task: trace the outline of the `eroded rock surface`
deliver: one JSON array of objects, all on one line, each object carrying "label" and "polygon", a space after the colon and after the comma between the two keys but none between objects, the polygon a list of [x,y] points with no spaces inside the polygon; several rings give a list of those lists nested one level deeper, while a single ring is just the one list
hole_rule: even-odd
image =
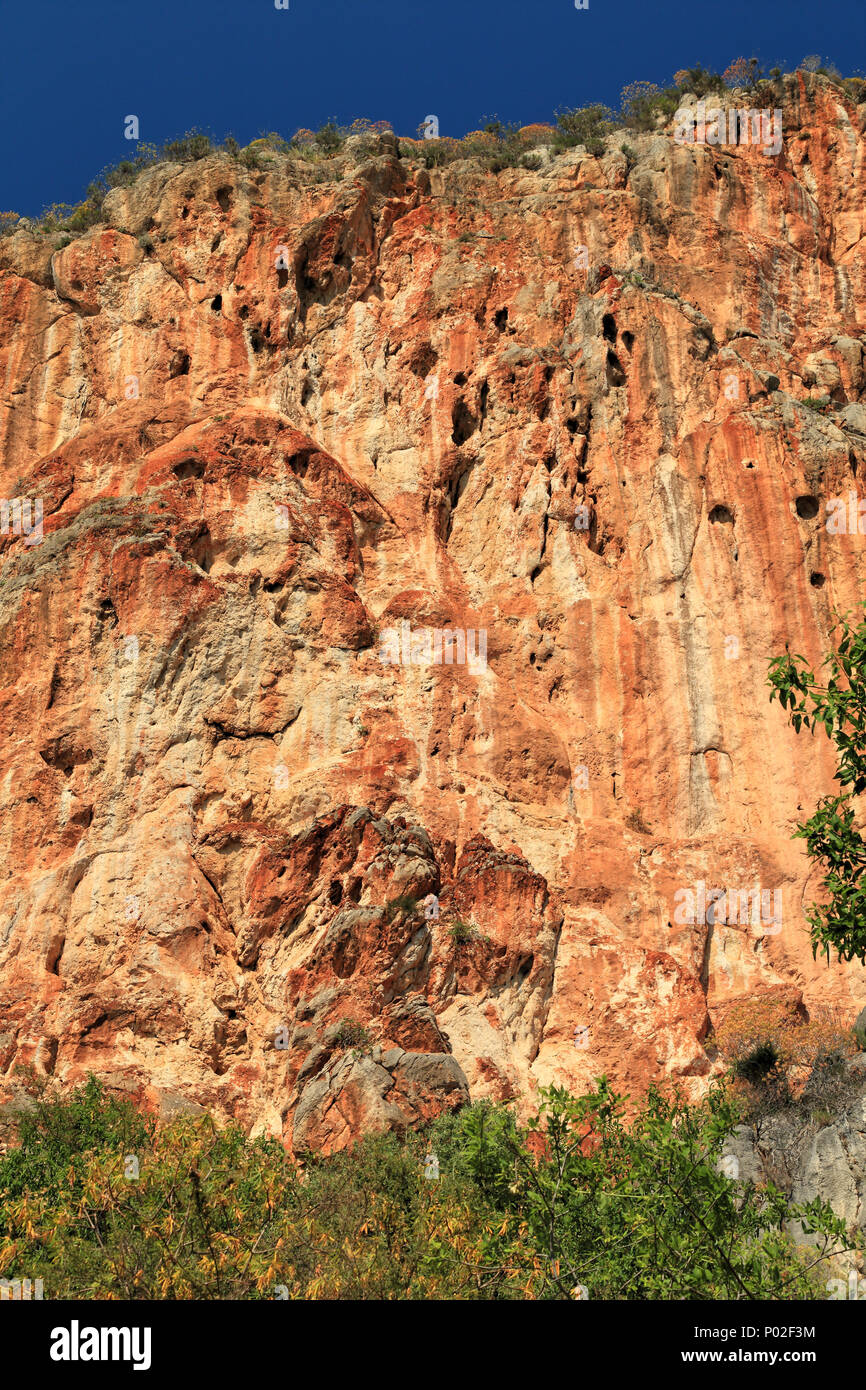
[{"label": "eroded rock surface", "polygon": [[[815,664],[827,646],[831,612],[861,598],[865,536],[827,530],[828,501],[857,492],[866,454],[866,191],[863,115],[824,79],[800,73],[786,84],[783,151],[677,145],[669,132],[633,137],[634,166],[613,139],[601,159],[573,149],[529,169],[486,173],[467,161],[429,172],[388,142],[365,165],[341,156],[325,174],[279,158],[263,173],[221,156],[151,169],[107,199],[108,222],[61,247],[24,229],[0,241],[0,497],[42,502],[42,536],[0,535],[4,885],[0,908],[0,1084],[9,1099],[22,1063],[72,1084],[90,1070],[162,1107],[199,1103],[296,1144],[339,1148],[363,1127],[406,1125],[470,1096],[528,1097],[539,1082],[581,1087],[603,1072],[632,1092],[669,1077],[699,1095],[713,1069],[702,1044],[716,1008],[765,989],[792,988],[810,1009],[831,1003],[853,1016],[866,998],[865,971],[812,961],[802,909],[817,882],[792,828],[833,785],[830,745],[794,734],[766,694],[766,665],[789,642]],[[697,886],[782,891],[782,926],[678,920],[677,893]],[[475,664],[382,662],[383,645],[427,629],[459,629],[475,642]],[[361,1044],[344,1044],[346,1019],[364,1030]],[[801,402],[829,395],[825,414]]]}]

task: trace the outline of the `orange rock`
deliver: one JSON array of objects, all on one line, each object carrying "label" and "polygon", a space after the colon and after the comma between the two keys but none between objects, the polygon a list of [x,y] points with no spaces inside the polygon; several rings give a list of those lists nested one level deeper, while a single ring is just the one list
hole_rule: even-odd
[{"label": "orange rock", "polygon": [[[363,1128],[411,1125],[470,1096],[530,1098],[539,1083],[582,1087],[604,1072],[633,1094],[666,1079],[700,1095],[716,1068],[703,1047],[713,1020],[735,999],[775,990],[855,1016],[866,995],[865,970],[812,960],[803,910],[817,884],[794,827],[835,784],[828,742],[795,736],[765,688],[767,662],[789,642],[815,664],[826,650],[832,607],[851,608],[862,595],[864,537],[826,529],[827,502],[857,491],[866,453],[862,414],[866,302],[863,117],[826,79],[799,74],[784,88],[784,152],[678,145],[669,134],[630,135],[636,162],[569,149],[538,169],[417,168],[386,153],[358,165],[337,155],[320,183],[278,154],[262,173],[220,156],[150,170],[106,199],[106,221],[65,247],[26,231],[0,239],[1,498],[42,504],[41,533],[1,535],[4,902],[0,908],[0,1101],[14,1097],[22,1063],[72,1085],[92,1070],[166,1114],[197,1103],[300,1146],[342,1147]],[[699,890],[758,895],[758,919],[686,920],[679,908]],[[407,623],[411,660],[382,661],[382,631]],[[780,931],[760,918],[760,890],[781,891]],[[460,660],[460,642],[485,632],[484,664]],[[819,391],[832,399],[824,416],[798,403]]]}]

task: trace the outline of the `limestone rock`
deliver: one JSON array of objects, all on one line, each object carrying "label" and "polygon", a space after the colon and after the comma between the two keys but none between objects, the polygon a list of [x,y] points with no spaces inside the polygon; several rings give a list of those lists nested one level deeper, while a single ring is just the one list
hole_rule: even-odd
[{"label": "limestone rock", "polygon": [[[280,157],[261,172],[223,155],[149,170],[106,200],[106,221],[62,247],[27,226],[0,240],[0,497],[42,507],[0,537],[3,797],[0,926],[0,1105],[17,1096],[22,1064],[71,1086],[91,1071],[125,1082],[154,1108],[191,1102],[293,1142],[339,1148],[362,1128],[410,1124],[468,1094],[528,1099],[539,1083],[586,1084],[603,1072],[634,1094],[666,1077],[701,1095],[714,1071],[702,1044],[719,1009],[764,990],[795,989],[806,1012],[829,1004],[854,1017],[866,997],[866,970],[812,960],[803,910],[816,884],[794,826],[834,785],[830,744],[795,735],[765,688],[767,662],[790,641],[815,665],[827,647],[832,608],[851,609],[863,594],[864,538],[826,530],[827,502],[857,490],[866,458],[862,425],[866,320],[866,164],[861,116],[832,84],[798,74],[786,85],[784,152],[677,145],[670,128],[633,138],[634,160],[568,151],[535,168],[487,170],[466,160],[428,172],[386,140],[372,154],[319,167]],[[779,931],[746,912],[714,923],[682,916],[682,894],[781,892]],[[352,1026],[368,1039],[355,1057],[333,1043]],[[833,397],[824,415],[799,404],[818,388]]]}]

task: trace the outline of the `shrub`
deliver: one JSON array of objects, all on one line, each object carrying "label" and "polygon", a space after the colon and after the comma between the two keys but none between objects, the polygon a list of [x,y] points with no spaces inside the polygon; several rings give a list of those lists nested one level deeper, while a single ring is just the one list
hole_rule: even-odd
[{"label": "shrub", "polygon": [[387,900],[383,909],[383,922],[390,924],[395,919],[398,913],[405,913],[408,917],[415,913],[419,899],[415,895],[407,894]]},{"label": "shrub", "polygon": [[767,676],[771,702],[777,697],[798,734],[803,726],[814,734],[821,727],[835,748],[840,795],[823,797],[811,819],[798,826],[794,836],[805,840],[810,859],[823,866],[825,903],[814,903],[808,912],[813,954],[823,947],[829,960],[831,948],[844,960],[866,961],[866,842],[857,827],[856,800],[866,788],[866,752],[863,745],[861,712],[866,696],[866,622],[861,615],[835,615],[836,645],[823,660],[829,674],[826,685],[821,684],[803,656],[787,653],[771,662]]},{"label": "shrub", "polygon": [[647,81],[635,81],[628,84],[621,93],[621,112],[627,123],[639,129],[651,129],[654,123],[654,116],[657,109],[653,101],[662,95],[657,84]]},{"label": "shrub", "polygon": [[340,1022],[334,1035],[334,1043],[337,1048],[355,1048],[367,1050],[373,1046],[373,1038],[369,1031],[363,1024],[352,1018],[344,1018]]},{"label": "shrub", "polygon": [[0,1198],[4,1201],[60,1183],[70,1185],[76,1192],[80,1190],[86,1156],[106,1151],[114,1152],[134,1150],[149,1142],[153,1127],[127,1103],[108,1095],[99,1081],[92,1076],[84,1086],[69,1098],[40,1098],[32,1111],[23,1114],[19,1124],[18,1144],[0,1164]]},{"label": "shrub", "polygon": [[480,935],[478,928],[474,923],[469,923],[457,917],[448,929],[448,934],[455,946],[463,945],[478,939]]},{"label": "shrub", "polygon": [[613,113],[606,106],[599,104],[592,104],[584,107],[557,113],[557,130],[552,142],[559,147],[570,147],[584,145],[590,154],[599,155],[605,151],[604,139],[614,127]]},{"label": "shrub", "polygon": [[733,88],[740,87],[740,88],[753,86],[755,79],[759,61],[755,58],[748,60],[743,57],[739,57],[732,62],[722,75],[722,80],[726,86]]},{"label": "shrub", "polygon": [[[575,1298],[581,1282],[599,1299],[792,1299],[824,1295],[820,1261],[865,1245],[862,1231],[850,1236],[825,1203],[795,1204],[776,1188],[733,1182],[718,1170],[725,1143],[741,1116],[721,1087],[696,1106],[653,1092],[626,1122],[623,1103],[602,1078],[592,1093],[577,1098],[556,1087],[541,1091],[536,1115],[522,1126],[507,1106],[481,1102],[435,1120],[426,1133],[367,1135],[343,1152],[291,1161],[276,1138],[248,1139],[235,1123],[219,1128],[208,1115],[155,1128],[124,1101],[108,1101],[95,1085],[55,1103],[35,1140],[0,1159],[0,1275],[44,1278],[48,1297],[60,1299],[266,1299],[282,1286],[289,1299],[535,1300]],[[816,1245],[801,1251],[784,1231],[797,1219],[814,1231]],[[438,1180],[425,1177],[423,1155],[432,1150],[441,1160]],[[131,1146],[141,1162],[137,1179],[125,1174],[124,1153]]]},{"label": "shrub", "polygon": [[773,1042],[765,1041],[756,1044],[745,1056],[738,1058],[734,1064],[734,1075],[753,1084],[769,1080],[772,1074],[777,1072],[780,1058]]},{"label": "shrub", "polygon": [[336,153],[342,145],[344,137],[335,121],[330,120],[317,131],[315,136],[316,144],[327,154],[331,155]]},{"label": "shrub", "polygon": [[734,1007],[717,1030],[718,1046],[734,1077],[745,1085],[744,1099],[751,1113],[804,1098],[837,1102],[848,1089],[846,1061],[857,1050],[853,1031],[830,1012],[817,1013],[807,1021],[785,1004],[771,996],[746,1001]]},{"label": "shrub", "polygon": [[691,92],[699,98],[724,89],[724,83],[722,77],[699,64],[694,67],[678,71],[674,76],[675,89],[678,93]]},{"label": "shrub", "polygon": [[626,826],[637,833],[652,834],[651,828],[646,822],[640,809],[636,807],[630,811],[626,817]]}]

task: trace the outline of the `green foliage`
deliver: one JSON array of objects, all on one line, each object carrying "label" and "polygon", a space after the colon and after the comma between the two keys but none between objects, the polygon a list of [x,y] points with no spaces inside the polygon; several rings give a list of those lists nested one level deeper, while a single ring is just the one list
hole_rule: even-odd
[{"label": "green foliage", "polygon": [[513,1114],[505,1107],[483,1099],[456,1112],[441,1115],[432,1125],[430,1131],[430,1146],[439,1157],[441,1168],[457,1176],[470,1179],[486,1199],[500,1212],[511,1204],[511,1193],[516,1174],[516,1156],[521,1140]]},{"label": "green foliage", "polygon": [[819,1201],[800,1208],[776,1189],[731,1181],[718,1170],[726,1141],[740,1112],[721,1088],[711,1092],[705,1104],[689,1107],[681,1097],[665,1098],[654,1090],[631,1125],[624,1122],[622,1101],[601,1081],[595,1094],[576,1099],[556,1087],[543,1092],[540,1114],[528,1127],[544,1136],[547,1152],[536,1165],[521,1155],[516,1197],[528,1226],[530,1246],[547,1250],[556,1272],[553,1281],[560,1296],[573,1282],[585,1284],[594,1298],[693,1299],[791,1298],[815,1296],[818,1288],[812,1268],[814,1253],[799,1252],[785,1233],[784,1222],[798,1218],[820,1235],[819,1248],[823,1255],[847,1248],[846,1225]]},{"label": "green foliage", "polygon": [[477,939],[480,934],[477,927],[473,924],[456,917],[448,929],[448,934],[455,946],[466,944]]},{"label": "green foliage", "polygon": [[684,69],[676,73],[674,78],[675,86],[674,90],[679,94],[692,93],[699,98],[707,96],[715,92],[721,92],[724,88],[724,80],[719,74],[704,68],[700,63],[691,68]]},{"label": "green foliage", "polygon": [[583,145],[591,155],[599,155],[604,152],[606,136],[614,129],[614,117],[609,108],[598,103],[556,113],[558,129],[552,143],[561,148]]},{"label": "green foliage", "polygon": [[625,87],[621,95],[621,111],[626,124],[633,129],[647,131],[655,129],[656,117],[660,114],[673,115],[678,105],[676,89],[671,89],[667,92],[662,92],[656,84],[646,81],[635,81]]},{"label": "green foliage", "polygon": [[105,1151],[132,1152],[148,1141],[151,1130],[147,1122],[127,1104],[107,1095],[96,1078],[91,1077],[83,1088],[67,1100],[38,1099],[33,1110],[23,1115],[19,1127],[19,1146],[12,1149],[0,1166],[0,1199],[4,1200],[70,1180],[73,1186],[81,1180],[75,1177],[76,1162],[85,1156]]},{"label": "green foliage", "polygon": [[800,404],[809,409],[819,413],[825,413],[830,404],[830,396],[813,397],[809,396],[801,400]]},{"label": "green foliage", "polygon": [[770,700],[778,699],[798,734],[803,727],[814,734],[820,727],[835,746],[837,757],[835,779],[843,790],[839,796],[823,797],[811,819],[797,826],[795,837],[805,839],[810,857],[823,868],[826,903],[813,906],[808,913],[814,955],[823,947],[829,960],[832,948],[842,960],[866,961],[866,843],[856,825],[855,799],[866,787],[866,623],[850,614],[836,617],[833,630],[840,634],[835,648],[826,656],[823,665],[829,669],[826,685],[821,685],[804,657],[788,652],[772,661],[769,670]]},{"label": "green foliage", "polygon": [[736,1076],[753,1084],[767,1079],[777,1068],[779,1061],[778,1051],[772,1042],[760,1042],[744,1057],[737,1059],[734,1066],[734,1071]]},{"label": "green foliage", "polygon": [[413,915],[416,911],[419,899],[414,894],[405,894],[387,900],[383,909],[383,923],[390,924],[400,912],[408,916]]},{"label": "green foliage", "polygon": [[372,1036],[367,1028],[359,1022],[350,1018],[344,1018],[340,1022],[334,1035],[334,1043],[337,1048],[356,1048],[360,1050],[368,1050],[372,1047],[373,1041]]},{"label": "green foliage", "polygon": [[[591,1094],[577,1099],[556,1088],[542,1091],[537,1115],[521,1127],[508,1107],[483,1101],[435,1120],[426,1133],[368,1135],[345,1152],[292,1162],[276,1139],[248,1139],[235,1124],[219,1129],[207,1116],[154,1129],[127,1102],[109,1101],[95,1082],[66,1100],[39,1107],[22,1131],[22,1146],[0,1159],[0,1276],[43,1278],[50,1298],[173,1299],[258,1299],[274,1297],[279,1286],[293,1299],[572,1299],[583,1284],[593,1299],[773,1299],[823,1296],[819,1261],[861,1243],[820,1201],[798,1206],[774,1188],[731,1181],[719,1171],[719,1160],[740,1112],[721,1088],[696,1107],[654,1093],[628,1122],[622,1101],[602,1079]],[[786,1233],[785,1223],[798,1220],[819,1236],[817,1247],[801,1250]],[[439,1179],[423,1176],[426,1151],[439,1157]],[[140,1157],[138,1174],[132,1178],[123,1166],[127,1151]]]},{"label": "green foliage", "polygon": [[[775,95],[771,84],[761,81],[756,59],[740,59],[730,65],[723,77],[699,64],[676,72],[672,84],[663,89],[648,81],[634,81],[623,90],[619,114],[595,102],[558,113],[554,132],[540,127],[521,128],[494,118],[487,121],[482,132],[475,132],[462,139],[445,138],[415,142],[403,141],[398,147],[400,157],[422,162],[427,168],[443,166],[456,160],[472,159],[493,173],[509,167],[536,169],[542,166],[533,151],[538,145],[552,145],[555,151],[583,145],[592,156],[604,153],[606,137],[615,129],[655,130],[658,116],[672,117],[684,92],[692,92],[700,99],[722,91],[732,82],[752,88],[755,99],[768,100]],[[225,155],[250,171],[266,169],[280,156],[301,161],[309,182],[324,182],[343,178],[343,168],[331,169],[331,162],[342,152],[347,136],[369,136],[368,154],[379,153],[378,136],[391,129],[389,122],[360,119],[345,127],[331,119],[316,131],[300,128],[289,141],[274,131],[242,148],[231,134],[220,143],[196,129],[160,146],[139,142],[134,156],[104,170],[88,188],[84,199],[78,204],[55,203],[45,209],[35,228],[43,234],[62,232],[76,235],[103,221],[103,199],[112,188],[130,186],[144,170],[165,161],[188,163],[216,153]],[[854,75],[843,79],[834,67],[813,55],[814,71],[825,76],[857,105],[866,99],[866,79]],[[17,214],[0,212],[0,237],[9,234],[17,223]],[[769,73],[774,82],[782,78],[778,66]]]}]

